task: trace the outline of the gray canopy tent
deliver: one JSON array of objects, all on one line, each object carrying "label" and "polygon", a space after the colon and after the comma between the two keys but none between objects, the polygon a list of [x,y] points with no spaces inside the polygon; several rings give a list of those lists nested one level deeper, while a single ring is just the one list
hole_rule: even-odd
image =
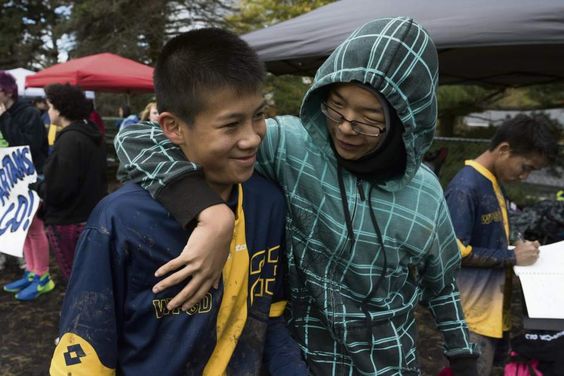
[{"label": "gray canopy tent", "polygon": [[291,74],[312,75],[332,50],[357,27],[375,18],[397,16],[406,16],[414,18],[428,30],[439,51],[441,84],[489,84],[505,86],[517,86],[538,83],[548,83],[564,80],[564,0],[462,0],[458,1],[444,0],[341,0],[290,20],[242,36],[256,50],[270,72],[277,74]]}]

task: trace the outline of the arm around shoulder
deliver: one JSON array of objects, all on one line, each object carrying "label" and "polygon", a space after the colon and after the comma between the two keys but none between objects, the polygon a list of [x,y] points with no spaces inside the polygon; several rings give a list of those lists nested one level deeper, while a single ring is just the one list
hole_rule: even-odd
[{"label": "arm around shoulder", "polygon": [[[212,214],[219,214],[218,221],[223,218],[227,221],[234,218],[231,210],[225,205],[219,205],[224,203],[220,196],[210,188],[205,180],[203,172],[200,170],[183,176],[178,179],[167,184],[157,193],[156,198],[174,217],[184,228],[188,227],[195,220],[201,221],[202,217],[207,218],[210,225],[214,225]],[[223,210],[217,207],[224,206]],[[214,205],[216,207],[209,211]]]},{"label": "arm around shoulder", "polygon": [[159,127],[150,123],[140,123],[120,131],[114,143],[121,162],[131,178],[138,182],[146,189],[165,207],[184,228],[195,226],[186,246],[180,256],[172,260],[157,270],[156,275],[160,276],[173,272],[154,287],[156,293],[192,277],[188,285],[168,303],[170,310],[182,304],[186,309],[198,302],[218,279],[229,251],[229,244],[233,233],[234,215],[224,202],[207,184],[203,174],[197,165],[186,160],[180,149],[169,141]]},{"label": "arm around shoulder", "polygon": [[167,308],[171,310],[181,305],[186,310],[199,302],[212,286],[217,286],[226,260],[229,253],[229,246],[232,238],[235,219],[234,214],[226,204],[218,204],[205,209],[199,214],[197,225],[189,238],[186,246],[178,257],[170,261],[157,270],[155,274],[160,277],[170,272],[174,272],[154,286],[153,291],[158,292],[185,281],[188,277],[192,277],[184,288],[168,303]]},{"label": "arm around shoulder", "polygon": [[206,208],[223,202],[219,196],[208,187],[202,171],[198,165],[187,160],[181,150],[168,139],[157,124],[148,122],[143,122],[123,129],[117,134],[114,143],[117,155],[120,160],[120,168],[128,178],[141,184],[155,198],[165,206],[182,226],[186,227]]},{"label": "arm around shoulder", "polygon": [[170,183],[178,180],[187,175],[201,170],[198,165],[187,160],[180,148],[169,140],[157,124],[148,122],[143,122],[120,130],[114,140],[114,146],[120,162],[120,175],[125,176],[125,180],[131,180],[140,184],[151,193],[152,197],[157,197],[161,190]]}]

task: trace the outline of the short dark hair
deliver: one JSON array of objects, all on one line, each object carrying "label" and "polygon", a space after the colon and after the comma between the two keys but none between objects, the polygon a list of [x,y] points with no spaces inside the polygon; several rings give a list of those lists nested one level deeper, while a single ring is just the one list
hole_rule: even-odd
[{"label": "short dark hair", "polygon": [[5,71],[0,71],[0,89],[10,95],[13,100],[17,100],[18,98],[18,88],[16,80],[13,75]]},{"label": "short dark hair", "polygon": [[79,87],[68,84],[51,84],[46,87],[45,91],[47,99],[60,114],[62,116],[71,121],[77,121],[88,118],[90,111],[90,107],[86,99],[84,94]]},{"label": "short dark hair", "polygon": [[32,104],[35,105],[39,103],[46,103],[46,99],[42,97],[36,97],[32,100]]},{"label": "short dark hair", "polygon": [[130,106],[127,104],[122,104],[119,108],[121,109],[123,117],[125,118],[131,115],[132,113]]},{"label": "short dark hair", "polygon": [[533,154],[543,155],[548,161],[554,161],[558,154],[558,147],[557,142],[558,138],[551,129],[552,124],[550,119],[545,114],[534,114],[530,115],[520,114],[513,118],[506,120],[497,130],[490,143],[490,151],[493,151],[497,146],[503,142],[507,142],[510,146],[512,154],[527,156]]},{"label": "short dark hair", "polygon": [[229,88],[241,94],[254,93],[262,88],[264,80],[264,69],[255,52],[247,43],[231,32],[216,28],[206,28],[186,32],[177,36],[169,41],[164,47],[157,61],[154,73],[154,85],[159,112],[172,112],[188,124],[192,124],[197,114],[205,109],[207,99],[213,91]]}]

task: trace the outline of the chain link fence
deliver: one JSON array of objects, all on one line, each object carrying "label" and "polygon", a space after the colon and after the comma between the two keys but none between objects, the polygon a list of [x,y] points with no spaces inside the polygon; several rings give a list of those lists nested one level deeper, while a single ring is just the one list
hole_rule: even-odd
[{"label": "chain link fence", "polygon": [[[564,145],[560,145],[560,156],[556,165],[531,173],[526,182],[508,184],[504,187],[512,201],[521,206],[526,206],[545,199],[550,199],[554,200],[558,191],[564,189],[564,161],[562,157],[564,154]],[[427,155],[432,156],[439,153],[442,149],[443,155],[446,149],[447,155],[439,169],[438,176],[442,186],[445,188],[453,177],[464,165],[465,160],[476,158],[489,147],[490,139],[436,137]]]}]

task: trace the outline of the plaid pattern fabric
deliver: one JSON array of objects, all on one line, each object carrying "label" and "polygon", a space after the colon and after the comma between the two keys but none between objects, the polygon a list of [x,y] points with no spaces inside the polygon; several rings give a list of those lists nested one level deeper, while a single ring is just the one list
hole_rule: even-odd
[{"label": "plaid pattern fabric", "polygon": [[186,160],[182,151],[168,140],[163,134],[158,124],[149,122],[143,122],[120,129],[114,140],[114,146],[120,162],[117,175],[120,181],[133,180],[149,191],[153,197],[156,197],[164,186],[180,176],[198,169],[198,165]]},{"label": "plaid pattern fabric", "polygon": [[[441,188],[435,176],[425,167],[420,167],[422,157],[431,144],[436,122],[436,88],[438,75],[436,51],[426,32],[411,20],[403,18],[375,20],[361,27],[339,46],[317,72],[314,84],[304,99],[300,118],[280,117],[270,123],[258,160],[259,171],[282,184],[289,204],[287,227],[291,296],[290,325],[307,358],[312,373],[321,375],[344,374],[406,375],[419,373],[415,347],[416,335],[413,309],[421,299],[429,306],[445,339],[445,351],[448,356],[476,353],[474,347],[470,344],[455,282],[455,275],[460,266],[460,256]],[[352,249],[347,234],[337,176],[337,163],[331,148],[324,117],[319,109],[329,84],[354,81],[368,84],[384,95],[397,112],[406,129],[403,137],[408,157],[406,173],[400,178],[377,185],[359,179],[345,171],[343,177],[356,240]],[[384,269],[384,258],[369,215],[369,205],[364,199],[372,188],[372,204],[386,247],[387,269]],[[380,286],[375,286],[379,275],[386,270],[386,277]]]},{"label": "plaid pattern fabric", "polygon": [[[417,334],[413,312],[415,305],[422,301],[428,305],[445,339],[445,354],[450,357],[477,353],[470,343],[455,282],[455,274],[460,268],[460,255],[440,184],[427,167],[420,167],[422,157],[432,142],[437,117],[436,88],[438,75],[436,50],[427,33],[409,18],[378,19],[361,27],[339,46],[318,71],[313,85],[304,98],[300,117],[280,117],[268,120],[268,130],[258,155],[257,169],[283,187],[288,202],[287,243],[291,300],[288,311],[290,326],[305,355],[312,375],[420,375],[415,346]],[[352,81],[366,83],[382,93],[395,109],[405,127],[404,138],[408,161],[404,176],[379,185],[359,179],[345,171],[343,177],[356,242],[352,248],[347,233],[337,176],[337,163],[332,151],[320,105],[329,84]],[[187,164],[179,150],[166,141],[157,128],[145,125],[128,128],[117,136],[116,147],[120,159],[130,164],[127,169],[136,180],[144,179],[146,186],[153,189],[192,170],[196,166]],[[368,197],[370,190],[373,209],[385,243],[386,259],[370,219]],[[378,286],[379,275],[385,272],[385,277]]]},{"label": "plaid pattern fabric", "polygon": [[[361,199],[360,190],[367,196],[372,184],[345,172],[343,177],[356,240],[352,250],[348,237],[337,179],[336,161],[322,152],[296,118],[284,116],[269,124],[268,135],[261,149],[258,168],[260,172],[281,183],[286,194],[289,210],[287,226],[290,293],[289,325],[303,350],[313,374],[359,374],[400,375],[419,374],[415,346],[416,332],[413,310],[421,299],[428,305],[446,339],[446,354],[450,356],[474,353],[469,341],[454,277],[460,266],[460,256],[440,185],[434,175],[425,167],[420,168],[407,185],[397,191],[387,191],[379,187],[372,187],[372,206],[385,243],[387,266],[384,270],[382,250],[370,219],[368,201]],[[380,286],[374,285],[385,269],[386,277]]]}]

